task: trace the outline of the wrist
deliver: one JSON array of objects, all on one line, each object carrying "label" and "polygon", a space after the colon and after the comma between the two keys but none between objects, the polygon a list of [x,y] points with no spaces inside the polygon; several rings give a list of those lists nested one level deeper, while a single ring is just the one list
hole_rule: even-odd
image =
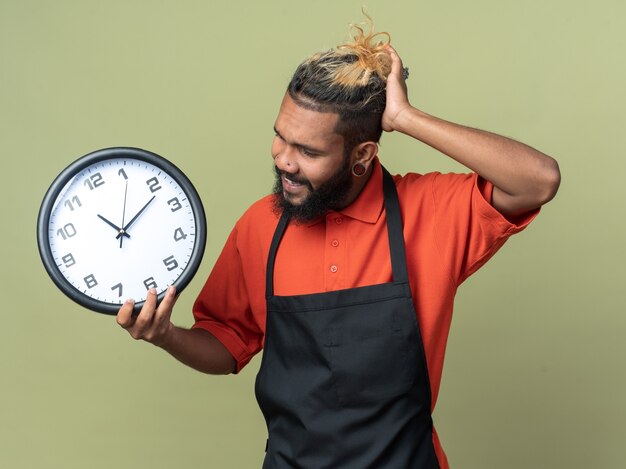
[{"label": "wrist", "polygon": [[167,324],[162,332],[159,336],[158,340],[153,341],[152,344],[167,351],[171,350],[175,348],[177,332],[177,327],[172,323],[168,320]]},{"label": "wrist", "polygon": [[399,132],[413,136],[415,130],[419,124],[419,121],[428,117],[427,114],[409,105],[396,114],[394,121],[394,129]]}]

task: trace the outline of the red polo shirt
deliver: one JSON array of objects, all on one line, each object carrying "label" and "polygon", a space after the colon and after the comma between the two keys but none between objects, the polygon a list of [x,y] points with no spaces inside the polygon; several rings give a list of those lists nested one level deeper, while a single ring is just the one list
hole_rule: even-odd
[{"label": "red polo shirt", "polygon": [[[449,174],[431,173],[423,175],[410,173],[403,177],[394,176],[402,214],[409,279],[425,350],[432,392],[433,409],[439,392],[446,344],[452,316],[454,296],[459,285],[482,265],[501,247],[511,234],[521,231],[536,216],[537,210],[513,225],[490,205],[492,185],[473,174]],[[275,259],[275,295],[295,295],[324,292],[389,282],[392,278],[382,187],[382,170],[377,159],[370,179],[357,199],[349,207],[307,224],[289,223]],[[222,342],[236,360],[239,372],[262,347],[266,320],[265,287],[266,265],[270,243],[279,218],[273,211],[272,196],[267,196],[251,206],[236,224],[194,306],[195,327],[206,329]],[[435,434],[435,447],[442,469],[448,467],[445,455]]]}]

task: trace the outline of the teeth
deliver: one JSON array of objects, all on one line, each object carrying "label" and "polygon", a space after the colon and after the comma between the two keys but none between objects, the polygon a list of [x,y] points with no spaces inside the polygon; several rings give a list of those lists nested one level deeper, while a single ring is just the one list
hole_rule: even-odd
[{"label": "teeth", "polygon": [[287,177],[285,175],[284,177],[285,179],[289,184],[294,185],[301,185],[301,184],[294,181],[293,181]]}]

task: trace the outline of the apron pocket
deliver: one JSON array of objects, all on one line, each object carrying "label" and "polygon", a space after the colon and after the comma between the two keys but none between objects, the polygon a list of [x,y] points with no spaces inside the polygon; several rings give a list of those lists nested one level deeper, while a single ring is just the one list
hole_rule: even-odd
[{"label": "apron pocket", "polygon": [[332,379],[341,406],[359,405],[390,398],[406,393],[415,384],[422,366],[421,343],[418,339],[416,318],[412,307],[408,307],[403,300],[363,305],[358,311],[351,310],[347,311],[336,310],[335,314],[341,315],[341,320],[332,327],[324,328],[324,350],[331,367]]}]

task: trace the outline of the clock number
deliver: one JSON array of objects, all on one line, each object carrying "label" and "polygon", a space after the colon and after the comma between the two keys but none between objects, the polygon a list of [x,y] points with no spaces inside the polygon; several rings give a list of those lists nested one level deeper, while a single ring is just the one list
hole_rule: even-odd
[{"label": "clock number", "polygon": [[146,183],[149,187],[151,192],[153,193],[161,189],[161,187],[157,178],[155,177],[154,177],[147,180]]},{"label": "clock number", "polygon": [[122,293],[123,289],[122,283],[119,283],[110,288],[113,290],[117,289],[118,291],[118,297],[122,297]]},{"label": "clock number", "polygon": [[90,275],[84,278],[84,280],[88,288],[90,289],[98,285],[98,283],[93,274],[90,274]]},{"label": "clock number", "polygon": [[81,207],[82,205],[78,196],[74,196],[69,200],[64,201],[64,205],[68,207],[71,211],[74,211],[74,203],[77,207]]},{"label": "clock number", "polygon": [[105,182],[102,177],[100,173],[99,172],[92,175],[87,179],[85,180],[84,184],[91,190],[104,184]]},{"label": "clock number", "polygon": [[168,271],[172,271],[178,267],[178,264],[173,255],[163,260],[164,265],[165,265]]},{"label": "clock number", "polygon": [[174,212],[182,208],[182,206],[179,201],[177,197],[174,198],[167,201],[167,204],[171,206],[171,211]]},{"label": "clock number", "polygon": [[64,241],[65,240],[70,237],[74,237],[77,233],[75,228],[72,223],[67,223],[64,227],[57,230],[57,235],[62,237]]},{"label": "clock number", "polygon": [[125,180],[128,180],[128,178],[123,168],[118,171],[118,175],[122,176]]},{"label": "clock number", "polygon": [[188,235],[183,232],[182,228],[178,227],[180,228],[176,228],[174,234],[174,240],[176,241],[185,240],[187,236]]},{"label": "clock number", "polygon": [[144,281],[144,285],[146,288],[146,290],[149,290],[151,288],[157,288],[157,285],[153,277],[150,277]]},{"label": "clock number", "polygon": [[65,265],[66,268],[68,268],[75,264],[76,263],[74,258],[72,254],[70,253],[61,258],[61,259]]}]

